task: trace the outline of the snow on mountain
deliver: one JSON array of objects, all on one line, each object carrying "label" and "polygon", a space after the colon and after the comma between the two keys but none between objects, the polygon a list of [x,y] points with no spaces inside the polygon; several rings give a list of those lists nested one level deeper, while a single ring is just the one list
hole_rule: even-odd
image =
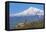
[{"label": "snow on mountain", "polygon": [[44,15],[44,11],[34,7],[31,7],[19,13],[15,14],[10,14],[10,16],[24,16],[35,15],[41,15],[39,16]]}]

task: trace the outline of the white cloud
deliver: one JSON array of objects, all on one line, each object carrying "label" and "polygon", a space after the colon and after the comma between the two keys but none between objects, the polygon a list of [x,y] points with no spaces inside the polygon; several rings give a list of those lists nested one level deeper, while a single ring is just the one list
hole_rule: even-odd
[{"label": "white cloud", "polygon": [[10,14],[10,16],[24,16],[35,15],[44,15],[44,11],[34,7],[31,7],[19,13],[15,14]]}]

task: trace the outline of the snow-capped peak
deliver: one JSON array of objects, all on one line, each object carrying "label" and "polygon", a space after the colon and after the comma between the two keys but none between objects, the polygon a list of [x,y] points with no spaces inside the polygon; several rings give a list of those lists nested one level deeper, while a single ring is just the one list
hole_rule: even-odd
[{"label": "snow-capped peak", "polygon": [[24,16],[35,15],[44,15],[44,11],[34,7],[31,7],[19,13],[15,14],[11,14],[10,16]]}]

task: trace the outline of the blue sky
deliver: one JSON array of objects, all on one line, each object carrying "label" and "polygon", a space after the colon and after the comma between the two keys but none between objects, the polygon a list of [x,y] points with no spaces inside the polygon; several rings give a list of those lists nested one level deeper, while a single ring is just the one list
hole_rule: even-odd
[{"label": "blue sky", "polygon": [[24,4],[20,3],[10,3],[10,9],[9,7],[10,13],[11,14],[13,14],[18,13],[27,9],[30,7],[35,7],[39,9],[43,10],[43,5],[37,4],[26,4],[22,3]]}]

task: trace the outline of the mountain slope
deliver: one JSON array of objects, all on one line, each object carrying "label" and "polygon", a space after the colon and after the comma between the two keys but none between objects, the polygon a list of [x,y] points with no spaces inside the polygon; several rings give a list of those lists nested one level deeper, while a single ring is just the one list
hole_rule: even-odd
[{"label": "mountain slope", "polygon": [[19,13],[15,14],[10,14],[10,16],[24,16],[35,15],[40,15],[38,16],[44,15],[44,11],[34,7],[31,7]]}]

